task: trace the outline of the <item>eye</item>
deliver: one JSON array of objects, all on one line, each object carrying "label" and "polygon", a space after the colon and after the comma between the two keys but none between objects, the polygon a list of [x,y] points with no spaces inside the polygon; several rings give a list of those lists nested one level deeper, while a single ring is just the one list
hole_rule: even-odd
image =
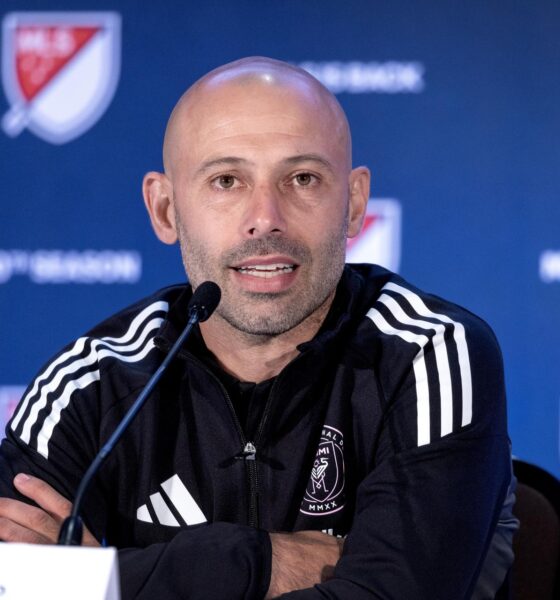
[{"label": "eye", "polygon": [[224,174],[217,175],[211,178],[209,181],[210,186],[219,192],[220,191],[227,191],[235,189],[239,187],[241,183],[237,176],[229,173],[222,173]]},{"label": "eye", "polygon": [[312,173],[303,172],[295,175],[294,179],[297,185],[304,187],[309,186],[314,183],[317,179],[317,177],[311,174]]},{"label": "eye", "polygon": [[214,182],[219,188],[226,189],[230,189],[235,185],[236,179],[233,175],[225,174],[221,175],[214,180]]}]

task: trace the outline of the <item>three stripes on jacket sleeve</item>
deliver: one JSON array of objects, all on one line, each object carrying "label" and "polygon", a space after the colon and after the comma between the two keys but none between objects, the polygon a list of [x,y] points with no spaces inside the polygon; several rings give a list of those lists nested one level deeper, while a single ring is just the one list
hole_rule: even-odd
[{"label": "three stripes on jacket sleeve", "polygon": [[[469,353],[464,326],[447,315],[431,311],[421,297],[413,291],[395,283],[389,282],[384,286],[375,306],[368,311],[367,315],[380,332],[388,336],[394,336],[406,344],[411,344],[418,348],[412,364],[415,383],[417,414],[417,440],[418,446],[429,444],[434,439],[431,404],[439,396],[439,428],[440,436],[444,437],[454,431],[454,421],[464,427],[472,422],[472,380]],[[426,352],[434,349],[436,370],[430,369],[427,364]],[[460,420],[454,415],[454,411],[460,411]],[[434,395],[434,385],[439,393]]]},{"label": "three stripes on jacket sleeve", "polygon": [[9,426],[21,440],[34,448],[43,456],[48,459],[49,453],[49,443],[65,409],[76,399],[76,391],[85,389],[100,379],[100,362],[110,358],[127,363],[140,362],[154,347],[154,337],[160,326],[168,309],[168,302],[159,301],[153,303],[144,309],[132,320],[124,334],[118,337],[103,337],[99,338],[81,337],[70,348],[55,359],[37,377],[19,405]]}]

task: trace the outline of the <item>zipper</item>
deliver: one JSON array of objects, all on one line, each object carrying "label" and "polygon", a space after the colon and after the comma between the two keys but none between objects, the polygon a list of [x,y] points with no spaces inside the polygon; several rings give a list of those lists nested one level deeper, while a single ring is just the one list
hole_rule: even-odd
[{"label": "zipper", "polygon": [[242,451],[234,458],[245,461],[249,491],[249,510],[248,525],[254,528],[258,528],[260,524],[259,511],[259,489],[257,455],[258,450],[267,420],[271,411],[274,390],[276,386],[278,377],[274,382],[267,400],[264,411],[258,426],[254,441],[248,441],[242,428],[230,397],[225,387],[219,379],[202,363],[193,357],[196,362],[217,382],[225,397],[242,443]]},{"label": "zipper", "polygon": [[245,461],[249,494],[249,506],[248,525],[254,528],[258,528],[260,520],[258,506],[259,487],[258,482],[257,453],[265,427],[271,411],[274,391],[277,386],[279,375],[273,383],[265,408],[256,432],[254,442],[247,440],[230,397],[226,388],[210,369],[207,368],[205,364],[191,354],[186,352],[180,352],[178,356],[191,360],[199,366],[217,383],[225,398],[242,444],[241,452],[235,456],[236,459]]},{"label": "zipper", "polygon": [[[195,357],[189,354],[190,359],[197,364],[217,383],[225,398],[234,422],[239,437],[241,442],[241,450],[239,454],[235,456],[236,459],[245,461],[249,494],[249,498],[248,525],[254,528],[259,528],[258,494],[259,496],[257,462],[256,458],[257,452],[257,442],[252,442],[247,440],[228,392],[226,388],[210,369]],[[258,428],[258,438],[263,428],[263,423],[272,395],[272,388],[264,413]]]},{"label": "zipper", "polygon": [[[243,457],[246,461],[249,482],[250,496],[250,501],[249,524],[255,528],[259,528],[258,495],[259,497],[258,478],[258,467],[256,459],[257,449],[260,445],[265,425],[271,410],[274,390],[278,379],[278,375],[276,379],[273,383],[265,407],[263,414],[259,423],[255,437],[254,443],[249,442],[245,444],[243,452]],[[234,406],[230,403],[231,410],[235,413]]]}]

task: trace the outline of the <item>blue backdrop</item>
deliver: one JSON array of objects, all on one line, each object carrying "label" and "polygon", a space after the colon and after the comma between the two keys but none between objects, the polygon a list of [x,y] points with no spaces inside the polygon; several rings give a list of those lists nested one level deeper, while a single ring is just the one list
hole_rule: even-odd
[{"label": "blue backdrop", "polygon": [[[403,214],[399,271],[414,284],[464,305],[487,320],[495,330],[503,348],[509,399],[509,420],[514,453],[559,474],[560,334],[560,3],[551,1],[495,3],[480,0],[462,3],[345,0],[199,2],[189,1],[145,2],[114,0],[110,2],[3,0],[0,9],[4,21],[2,59],[4,93],[0,98],[0,111],[11,136],[0,129],[0,322],[0,408],[4,417],[21,389],[52,353],[104,317],[152,290],[184,278],[178,250],[157,243],[145,214],[139,187],[145,170],[161,169],[161,142],[166,119],[177,98],[190,83],[215,66],[246,55],[262,54],[305,65],[336,91],[353,128],[355,163],[372,167],[374,197],[397,199]],[[98,57],[109,56],[98,76],[105,81],[105,101],[89,119],[88,129],[67,142],[48,119],[47,94],[72,99],[74,92],[87,95],[87,86],[77,83],[69,67],[88,51],[95,58],[91,40],[61,68],[57,61],[33,62],[46,46],[61,51],[81,39],[70,16],[73,39],[57,38],[41,18],[21,12],[52,11],[110,11],[120,16],[122,31],[110,30]],[[60,139],[46,142],[40,130]],[[53,18],[62,28],[66,22],[59,13]],[[33,85],[45,87],[33,96]]]}]

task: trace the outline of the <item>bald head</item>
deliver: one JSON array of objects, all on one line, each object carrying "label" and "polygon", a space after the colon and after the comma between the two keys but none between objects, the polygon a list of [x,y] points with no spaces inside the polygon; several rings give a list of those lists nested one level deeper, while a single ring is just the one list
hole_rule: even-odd
[{"label": "bald head", "polygon": [[231,102],[251,104],[257,118],[259,109],[256,99],[261,97],[263,110],[272,93],[290,104],[298,103],[307,108],[314,117],[328,126],[329,134],[345,155],[346,168],[351,169],[351,140],[349,126],[344,112],[335,96],[316,79],[303,69],[278,60],[262,57],[251,57],[238,60],[219,67],[205,75],[191,86],[182,96],[173,110],[168,122],[164,138],[163,157],[165,172],[171,177],[177,161],[185,151],[189,151],[189,130],[196,126],[196,122],[202,112],[207,116],[213,106],[224,108]]}]

